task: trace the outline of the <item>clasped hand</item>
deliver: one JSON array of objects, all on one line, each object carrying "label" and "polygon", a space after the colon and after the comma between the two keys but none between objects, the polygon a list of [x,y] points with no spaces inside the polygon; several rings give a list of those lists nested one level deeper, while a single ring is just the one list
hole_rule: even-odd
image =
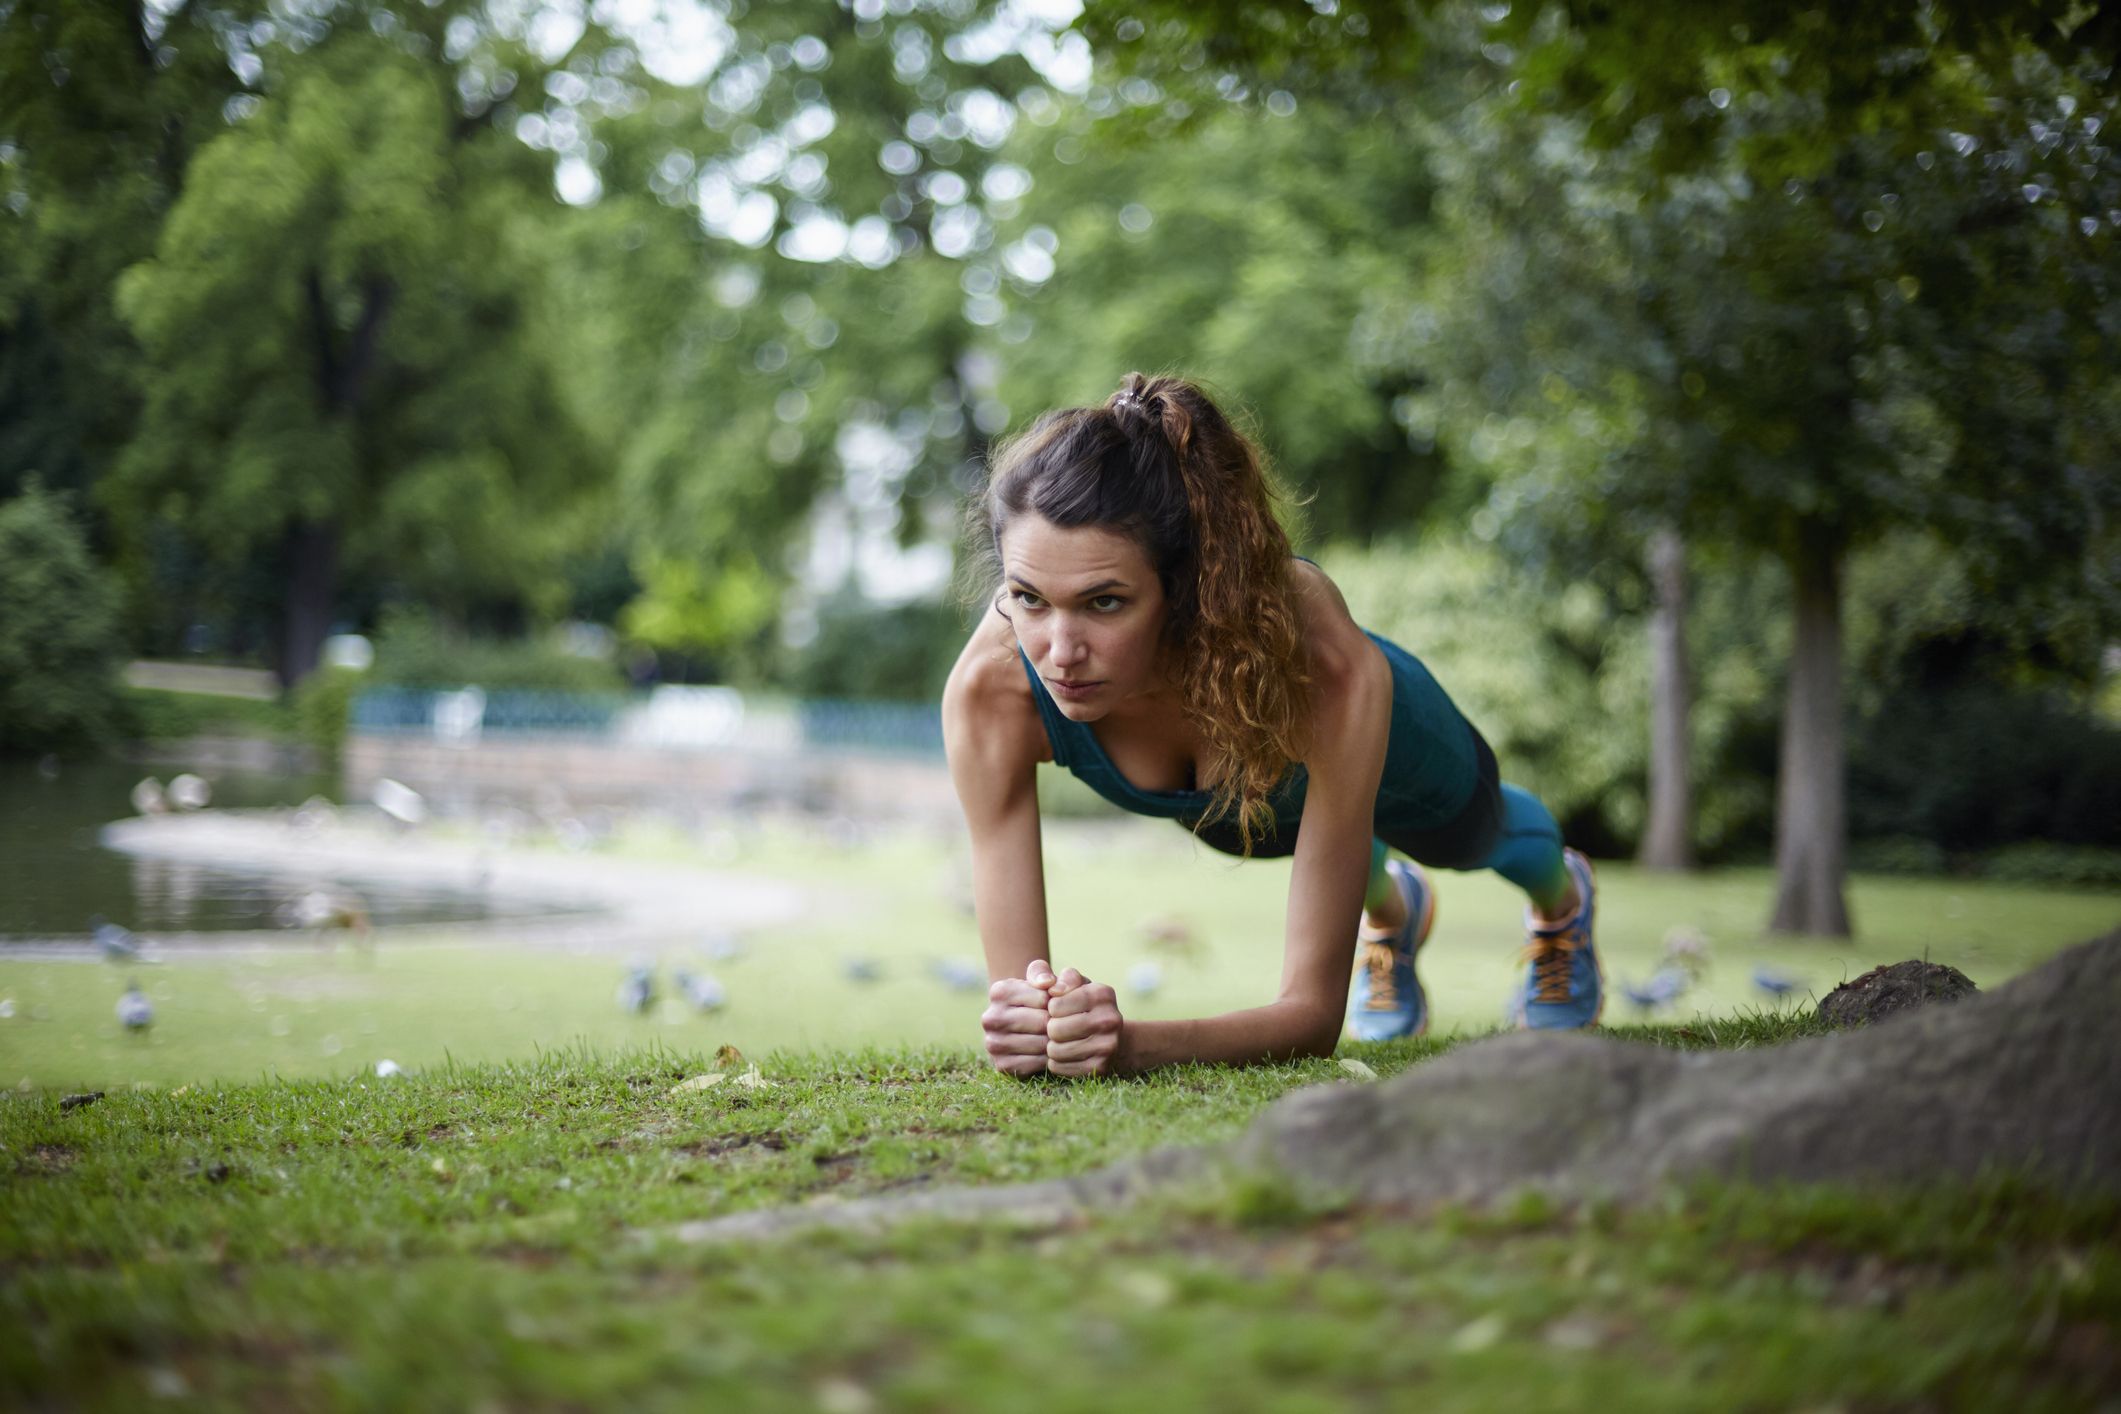
[{"label": "clasped hand", "polygon": [[1112,987],[1091,982],[1072,967],[1056,975],[1044,959],[1032,962],[1024,979],[1004,978],[990,985],[990,1004],[981,1016],[986,1048],[993,1065],[1005,1074],[1024,1076],[1045,1072],[1061,1076],[1103,1075],[1112,1069],[1120,1041],[1122,1019]]}]

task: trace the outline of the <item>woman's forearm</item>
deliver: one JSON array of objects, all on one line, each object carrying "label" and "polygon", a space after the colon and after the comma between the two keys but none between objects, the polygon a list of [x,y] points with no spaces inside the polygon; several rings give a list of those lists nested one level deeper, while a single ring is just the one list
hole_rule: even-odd
[{"label": "woman's forearm", "polygon": [[1265,1006],[1205,1018],[1181,1020],[1125,1020],[1116,1069],[1131,1074],[1181,1062],[1244,1064],[1330,1054],[1338,1040],[1339,1015],[1294,1001],[1278,1001]]}]

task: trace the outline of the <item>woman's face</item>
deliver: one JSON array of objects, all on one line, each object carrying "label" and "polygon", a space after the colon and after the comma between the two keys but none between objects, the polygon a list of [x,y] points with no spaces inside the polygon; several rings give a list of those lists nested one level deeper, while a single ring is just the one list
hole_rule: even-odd
[{"label": "woman's face", "polygon": [[1003,568],[1001,604],[1013,622],[1018,642],[1064,715],[1074,721],[1095,722],[1130,700],[1149,696],[1165,688],[1159,657],[1166,609],[1161,583],[1143,548],[1129,536],[1101,527],[1061,528],[1032,513],[1012,519],[999,542]]}]

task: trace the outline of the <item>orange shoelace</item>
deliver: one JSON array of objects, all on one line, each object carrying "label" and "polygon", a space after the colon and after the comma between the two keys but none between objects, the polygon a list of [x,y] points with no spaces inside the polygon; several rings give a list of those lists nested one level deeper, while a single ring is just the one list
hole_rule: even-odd
[{"label": "orange shoelace", "polygon": [[1395,950],[1389,940],[1362,940],[1360,963],[1368,975],[1369,987],[1366,1010],[1394,1010],[1399,1004],[1394,976]]},{"label": "orange shoelace", "polygon": [[1569,991],[1573,954],[1583,944],[1576,930],[1572,928],[1553,935],[1534,934],[1524,947],[1522,958],[1534,969],[1534,1000],[1543,1003],[1566,1003],[1570,998]]}]

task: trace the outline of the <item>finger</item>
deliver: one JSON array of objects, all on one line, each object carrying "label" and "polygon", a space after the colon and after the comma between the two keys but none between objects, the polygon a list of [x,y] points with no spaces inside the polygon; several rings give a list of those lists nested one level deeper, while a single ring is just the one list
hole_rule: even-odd
[{"label": "finger", "polygon": [[1045,1034],[1048,1026],[1047,1013],[1041,1008],[993,1005],[982,1013],[981,1020],[983,1031],[1016,1034]]},{"label": "finger", "polygon": [[1060,1077],[1084,1078],[1106,1074],[1110,1066],[1110,1057],[1078,1061],[1056,1061],[1049,1056],[1046,1063],[1047,1073]]},{"label": "finger", "polygon": [[1047,1067],[1043,1057],[1017,1056],[996,1056],[992,1061],[994,1068],[1002,1074],[1020,1078],[1044,1073]]},{"label": "finger", "polygon": [[1039,959],[1033,961],[1028,967],[1026,977],[1029,982],[1042,988],[1050,988],[1055,980],[1053,970],[1045,960]]},{"label": "finger", "polygon": [[1049,1042],[1045,1052],[1049,1068],[1064,1064],[1079,1064],[1109,1058],[1116,1048],[1110,1033],[1087,1039],[1062,1043]]},{"label": "finger", "polygon": [[1049,1001],[1048,1010],[1054,1016],[1079,1014],[1101,1006],[1111,1006],[1116,1010],[1116,994],[1111,987],[1103,984],[1089,983],[1073,991],[1055,996]]},{"label": "finger", "polygon": [[990,1002],[1006,1005],[1026,1006],[1042,1009],[1047,1005],[1047,992],[1023,979],[1003,978],[990,985]]},{"label": "finger", "polygon": [[1100,1010],[1074,1015],[1051,1018],[1043,1031],[1050,1041],[1072,1042],[1095,1036],[1118,1032],[1121,1026],[1121,1019],[1117,1012]]},{"label": "finger", "polygon": [[1048,1046],[1044,1037],[1034,1034],[1019,1034],[988,1032],[984,1037],[985,1048],[990,1057],[1009,1056],[1044,1055]]},{"label": "finger", "polygon": [[1050,997],[1058,997],[1080,989],[1088,981],[1077,969],[1070,967],[1063,971],[1057,979],[1050,992]]}]

